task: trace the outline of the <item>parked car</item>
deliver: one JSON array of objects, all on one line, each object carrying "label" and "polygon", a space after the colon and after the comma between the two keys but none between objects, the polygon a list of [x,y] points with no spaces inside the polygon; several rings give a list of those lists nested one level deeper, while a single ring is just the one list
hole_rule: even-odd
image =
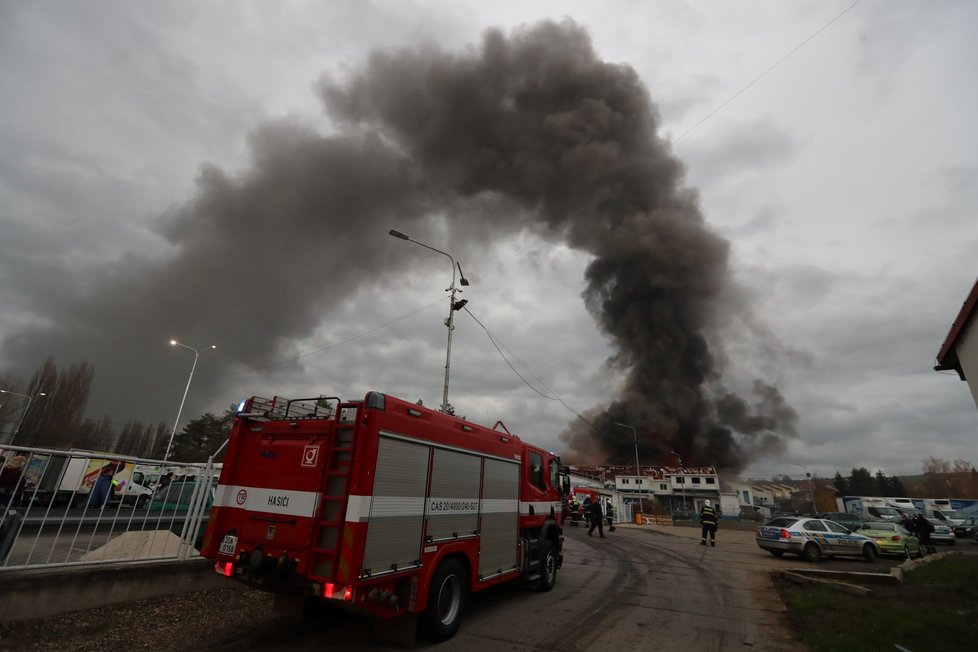
[{"label": "parked car", "polygon": [[927,519],[934,526],[934,530],[930,535],[931,543],[940,543],[955,546],[956,540],[953,528],[954,527],[943,524],[942,522],[935,519]]},{"label": "parked car", "polygon": [[854,533],[842,525],[833,521],[808,517],[778,517],[755,529],[755,541],[759,547],[778,557],[787,552],[798,555],[809,562],[819,562],[823,557],[844,556],[860,556],[869,562],[874,561],[879,554],[879,549],[875,540],[862,534]]},{"label": "parked car", "polygon": [[[150,522],[156,521],[159,528],[169,529],[175,534],[182,535],[187,520],[190,515],[190,509],[197,490],[197,479],[175,481],[160,489],[147,505],[145,518]],[[210,510],[215,500],[218,477],[214,477],[205,497],[204,507],[200,517],[200,526],[193,546],[199,549],[209,520]]]},{"label": "parked car", "polygon": [[968,517],[961,523],[954,526],[954,532],[956,537],[961,537],[972,538],[978,531],[978,517]]},{"label": "parked car", "polygon": [[756,521],[764,521],[765,519],[764,515],[760,512],[752,509],[743,509],[740,512],[739,517],[741,520]]},{"label": "parked car", "polygon": [[829,512],[819,517],[841,524],[851,530],[856,531],[867,521],[861,515],[845,512]]},{"label": "parked car", "polygon": [[874,539],[881,555],[895,555],[909,559],[913,557],[922,557],[923,553],[918,538],[910,533],[899,524],[884,522],[867,522],[857,532]]}]

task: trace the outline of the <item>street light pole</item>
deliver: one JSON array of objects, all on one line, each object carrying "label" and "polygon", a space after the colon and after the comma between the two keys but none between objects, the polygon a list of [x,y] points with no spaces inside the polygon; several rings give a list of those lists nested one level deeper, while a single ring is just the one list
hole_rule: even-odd
[{"label": "street light pole", "polygon": [[680,473],[683,479],[683,482],[681,487],[681,491],[683,506],[684,513],[687,509],[685,497],[685,476],[683,473],[682,468],[683,466],[681,457],[678,452],[673,450],[672,454],[676,455],[678,460],[679,468]]},{"label": "street light pole", "polygon": [[[178,346],[193,351],[195,355],[195,357],[180,405],[174,426],[169,439],[166,451],[164,456],[163,461],[167,461],[170,453],[174,437],[178,427],[184,405],[189,389],[197,362],[199,358],[199,353],[197,349],[183,344],[175,340],[171,340],[170,343],[173,346]],[[216,345],[211,345],[210,348],[215,349]]]},{"label": "street light pole", "polygon": [[803,465],[793,464],[791,465],[804,469],[806,477],[808,480],[808,487],[812,509],[812,515],[815,516],[817,512],[813,491],[813,485],[812,474],[807,470],[807,466]]},{"label": "street light pole", "polygon": [[[30,408],[32,400],[32,397],[26,394],[0,389],[0,393],[9,394],[21,397],[27,399],[27,402],[25,406],[21,411],[17,424],[14,429],[13,433],[10,440],[6,445],[12,445],[17,435]],[[38,396],[46,396],[46,392],[38,392]]]},{"label": "street light pole", "polygon": [[[633,433],[635,449],[636,469],[637,478],[640,478],[640,469],[638,451],[637,431],[634,427],[624,424],[616,422],[617,425],[630,429]],[[639,497],[639,514],[642,514],[642,502],[643,498],[640,492]]]},{"label": "street light pole", "polygon": [[448,318],[444,322],[448,330],[445,370],[443,393],[442,411],[448,411],[448,401],[450,370],[451,349],[454,326],[454,312],[462,308],[468,302],[464,300],[455,303],[456,292],[462,292],[456,288],[455,279],[456,281],[455,271],[457,266],[459,272],[460,284],[467,287],[469,283],[462,273],[459,263],[448,253],[413,239],[407,235],[392,229],[388,234],[394,237],[412,242],[428,249],[444,255],[450,259],[452,266],[452,284],[445,290],[451,292]]}]

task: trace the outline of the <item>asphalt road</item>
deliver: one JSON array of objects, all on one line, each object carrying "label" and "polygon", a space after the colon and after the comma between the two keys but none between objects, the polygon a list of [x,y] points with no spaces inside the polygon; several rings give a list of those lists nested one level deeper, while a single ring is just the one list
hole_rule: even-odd
[{"label": "asphalt road", "polygon": [[[564,563],[553,590],[544,594],[514,586],[501,586],[471,596],[457,637],[435,647],[420,643],[414,648],[471,652],[543,650],[566,652],[601,650],[708,651],[805,649],[788,628],[782,605],[769,577],[771,570],[814,567],[793,557],[775,558],[755,546],[752,530],[721,529],[717,548],[699,546],[695,528],[621,525],[605,539],[587,536],[585,528],[567,527]],[[403,650],[410,640],[410,620],[402,618],[380,627],[372,619],[331,611],[301,620],[297,611],[285,614],[274,611],[271,596],[251,588],[169,596],[0,628],[0,650],[89,648],[142,650],[183,649],[288,650],[292,652],[328,649]],[[839,559],[819,564],[817,568],[861,572],[886,572],[900,560],[873,562]]]}]

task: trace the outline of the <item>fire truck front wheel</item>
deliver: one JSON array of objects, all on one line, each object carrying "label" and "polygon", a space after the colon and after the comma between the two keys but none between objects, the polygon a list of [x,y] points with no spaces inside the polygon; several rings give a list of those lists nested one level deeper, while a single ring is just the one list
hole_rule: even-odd
[{"label": "fire truck front wheel", "polygon": [[464,568],[457,559],[449,558],[442,562],[436,571],[430,584],[427,608],[422,617],[423,630],[426,637],[435,642],[443,641],[453,637],[459,626],[467,595],[468,579]]},{"label": "fire truck front wheel", "polygon": [[557,548],[551,540],[545,540],[542,544],[540,552],[540,577],[537,586],[537,590],[543,592],[551,590],[555,586],[558,564]]}]

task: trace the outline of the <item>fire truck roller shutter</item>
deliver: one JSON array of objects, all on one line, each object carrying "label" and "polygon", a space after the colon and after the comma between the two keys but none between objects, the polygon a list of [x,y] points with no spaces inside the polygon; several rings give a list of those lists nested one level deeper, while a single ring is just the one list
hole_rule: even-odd
[{"label": "fire truck roller shutter", "polygon": [[484,462],[483,473],[483,494],[481,504],[481,525],[479,577],[488,578],[518,567],[517,552],[519,506],[519,479],[520,467],[518,463],[486,458]]},{"label": "fire truck roller shutter", "polygon": [[480,479],[481,459],[474,455],[440,449],[434,449],[430,494],[427,503],[428,526],[427,537],[433,541],[458,537],[473,536],[478,529]]},{"label": "fire truck roller shutter", "polygon": [[430,451],[429,447],[381,436],[379,446],[374,485],[369,514],[363,565],[363,569],[373,574],[419,565],[421,556],[424,509]]}]

